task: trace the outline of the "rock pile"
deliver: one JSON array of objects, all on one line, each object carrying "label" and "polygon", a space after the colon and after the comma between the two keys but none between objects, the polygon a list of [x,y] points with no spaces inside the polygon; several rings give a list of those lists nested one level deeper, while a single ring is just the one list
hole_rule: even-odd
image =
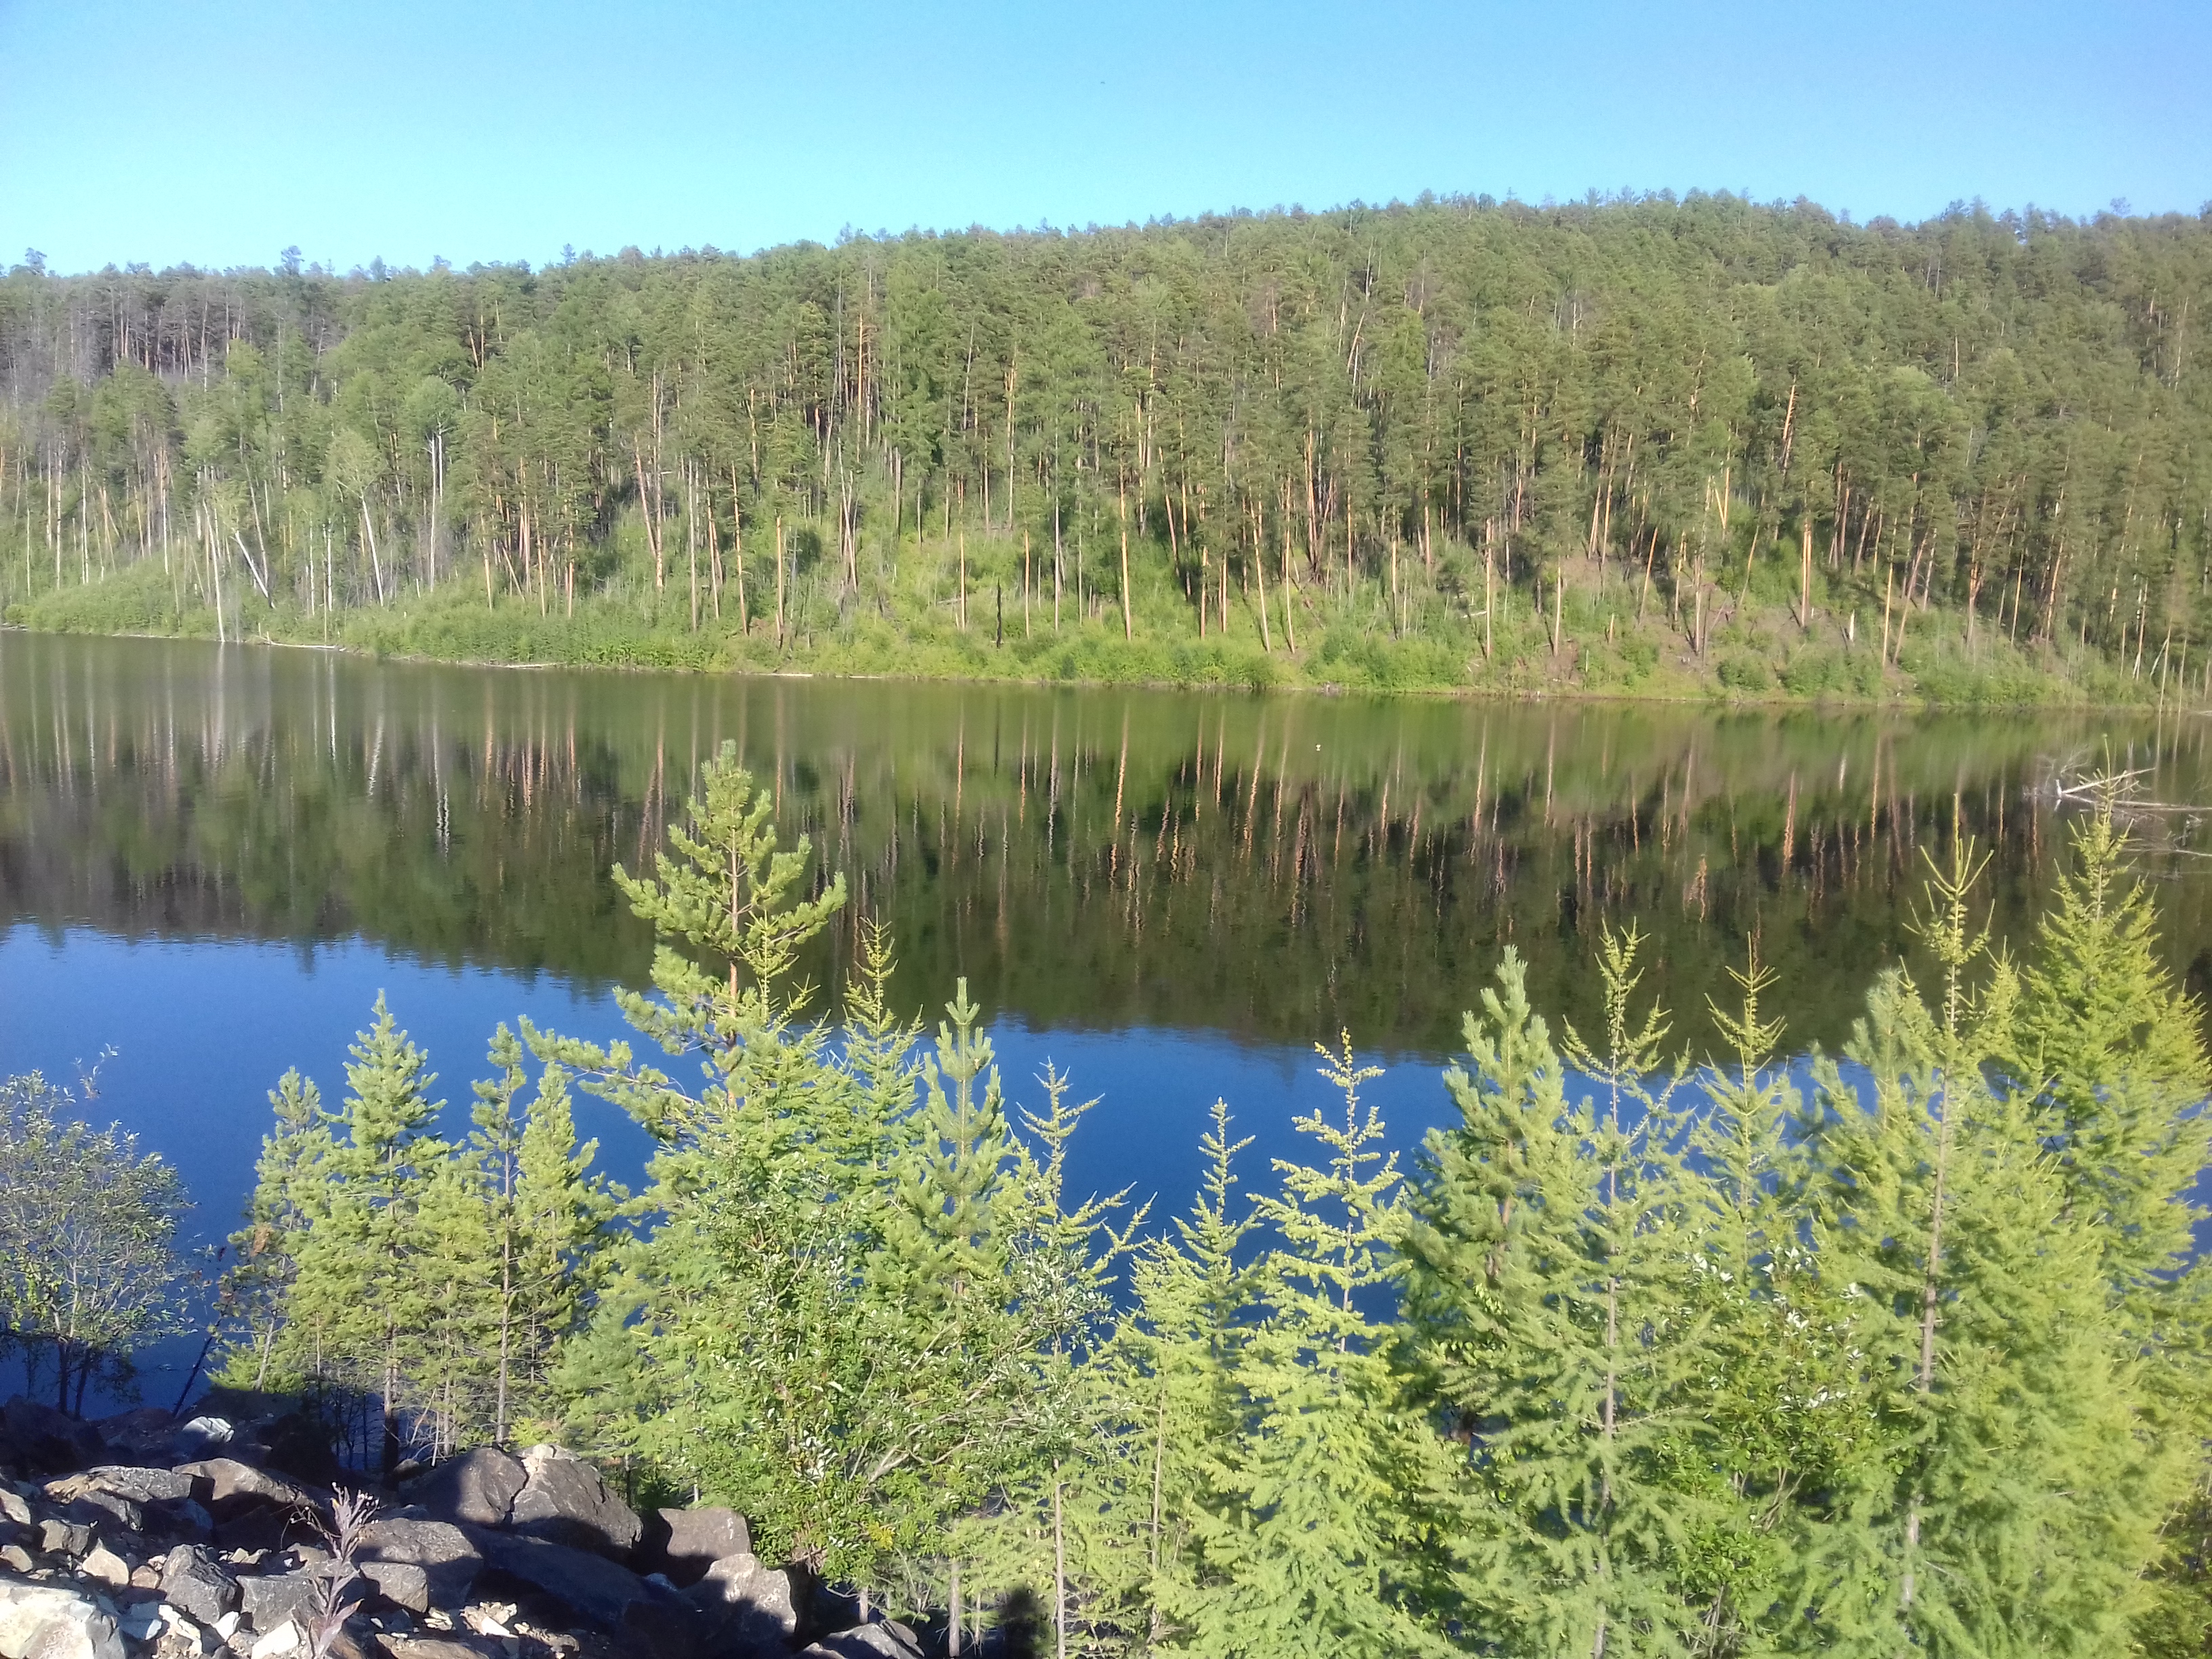
[{"label": "rock pile", "polygon": [[771,1565],[753,1554],[746,1519],[726,1509],[665,1510],[641,1517],[609,1488],[595,1468],[559,1447],[472,1450],[401,1486],[352,1528],[333,1501],[342,1475],[311,1427],[248,1397],[216,1397],[185,1419],[143,1410],[90,1425],[21,1398],[0,1406],[0,1659],[311,1659],[319,1650],[334,1659],[921,1659],[922,1644],[907,1626],[884,1620],[850,1626],[851,1607],[823,1593],[801,1567]]}]

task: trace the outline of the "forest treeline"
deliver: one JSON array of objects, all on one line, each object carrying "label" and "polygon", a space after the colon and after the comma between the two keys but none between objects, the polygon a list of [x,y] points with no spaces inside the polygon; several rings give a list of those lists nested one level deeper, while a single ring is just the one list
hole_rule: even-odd
[{"label": "forest treeline", "polygon": [[[1676,1053],[1632,929],[1601,942],[1602,1022],[1585,1034],[1547,1023],[1509,949],[1444,1079],[1458,1115],[1400,1167],[1348,1037],[1319,1055],[1341,1106],[1299,1121],[1315,1151],[1249,1190],[1229,1108],[1215,1105],[1196,1206],[1164,1227],[1127,1196],[1068,1193],[1063,1155],[1085,1110],[1049,1069],[1030,1109],[1012,1106],[963,984],[933,1035],[888,1007],[884,936],[834,1012],[817,1009],[793,964],[847,898],[775,837],[770,804],[725,751],[652,874],[620,880],[659,939],[652,994],[623,995],[637,1046],[501,1030],[466,1136],[448,1139],[426,1060],[380,1006],[333,1108],[295,1073],[283,1081],[228,1296],[225,1381],[321,1396],[371,1468],[480,1441],[556,1432],[642,1485],[742,1507],[765,1553],[787,1555],[941,1632],[957,1608],[1042,1621],[1060,1653],[1211,1655],[2203,1654],[2212,1632],[2204,1568],[2204,1275],[2191,1261],[2209,1133],[2201,1012],[2157,964],[2154,913],[2110,802],[2075,822],[2071,872],[2020,959],[1989,947],[1972,837],[1929,851],[1926,984],[1899,965],[1881,975],[1841,1054],[1790,1055],[1755,948],[1717,1018],[1722,1051],[1703,1064]],[[635,1199],[594,1176],[568,1107],[577,1087],[621,1103],[658,1146]]]},{"label": "forest treeline", "polygon": [[2212,393],[2191,362],[2212,284],[2212,228],[2202,216],[2066,218],[1962,208],[1913,228],[1717,195],[1533,206],[1486,199],[1218,217],[1080,232],[854,237],[740,258],[708,252],[337,276],[289,256],[274,270],[48,273],[33,258],[0,282],[0,590],[11,617],[36,626],[332,641],[430,655],[1054,678],[2000,699],[2169,699],[2212,685],[2205,573],[2212,553]]}]

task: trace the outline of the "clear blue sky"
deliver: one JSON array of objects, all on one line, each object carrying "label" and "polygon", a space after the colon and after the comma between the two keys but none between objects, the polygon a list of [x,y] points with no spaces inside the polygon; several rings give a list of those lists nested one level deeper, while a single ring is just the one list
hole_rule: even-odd
[{"label": "clear blue sky", "polygon": [[59,270],[123,262],[268,264],[287,244],[331,265],[557,258],[562,248],[757,246],[855,230],[1110,222],[1216,209],[1412,198],[1423,190],[1570,198],[1589,190],[1723,188],[1911,220],[1967,198],[2086,214],[2124,198],[2138,210],[2197,210],[2212,194],[2212,2],[2192,0],[1809,5],[1593,0],[1577,5],[1385,0],[1358,6],[1151,0],[1079,6],[850,0],[846,4],[561,0],[0,0],[0,264],[36,246]]}]

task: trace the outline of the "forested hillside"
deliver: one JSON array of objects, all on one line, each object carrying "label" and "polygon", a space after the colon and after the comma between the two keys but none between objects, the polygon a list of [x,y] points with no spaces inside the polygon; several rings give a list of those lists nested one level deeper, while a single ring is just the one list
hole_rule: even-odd
[{"label": "forested hillside", "polygon": [[2212,289],[2212,222],[1955,211],[1918,227],[1848,224],[1811,205],[1760,207],[1723,196],[1535,208],[1486,199],[1206,219],[1084,232],[860,237],[738,258],[712,252],[338,276],[289,257],[277,270],[49,276],[33,258],[0,282],[0,599],[29,625],[325,640],[433,654],[1024,676],[1979,698],[2170,698],[2212,685],[2212,392],[2191,361]]}]

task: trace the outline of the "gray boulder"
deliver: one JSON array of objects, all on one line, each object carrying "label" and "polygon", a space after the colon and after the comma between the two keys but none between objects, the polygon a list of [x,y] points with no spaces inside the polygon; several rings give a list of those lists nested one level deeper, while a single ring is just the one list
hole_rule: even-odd
[{"label": "gray boulder", "polygon": [[0,1580],[0,1656],[7,1659],[125,1659],[125,1650],[113,1619],[88,1595],[66,1587]]},{"label": "gray boulder", "polygon": [[93,1425],[112,1461],[138,1465],[164,1464],[173,1460],[166,1455],[173,1443],[177,1425],[171,1413],[151,1407],[132,1409],[100,1420]]},{"label": "gray boulder", "polygon": [[428,1598],[435,1606],[459,1606],[465,1601],[483,1565],[484,1558],[469,1535],[451,1523],[418,1519],[389,1518],[372,1522],[363,1531],[359,1559],[365,1573],[372,1562],[396,1563],[420,1567],[426,1575]]},{"label": "gray boulder", "polygon": [[661,1509],[647,1521],[633,1563],[642,1571],[660,1572],[680,1589],[698,1583],[717,1562],[752,1551],[749,1527],[745,1516],[727,1508]]},{"label": "gray boulder", "polygon": [[706,1575],[684,1593],[703,1618],[703,1646],[715,1655],[782,1654],[796,1637],[799,1622],[798,1608],[805,1593],[790,1569],[769,1569],[748,1551],[716,1561]]},{"label": "gray boulder", "polygon": [[421,1565],[404,1562],[378,1560],[361,1563],[361,1571],[373,1588],[376,1599],[417,1615],[428,1613],[432,1604],[428,1571]]},{"label": "gray boulder", "polygon": [[699,1651],[703,1624],[698,1609],[682,1595],[664,1584],[646,1580],[596,1553],[511,1534],[479,1533],[488,1567],[534,1599],[554,1604],[565,1614],[592,1625],[624,1644],[661,1659],[685,1659]]},{"label": "gray boulder", "polygon": [[892,1620],[868,1623],[828,1637],[801,1650],[797,1659],[922,1659],[922,1648],[913,1630]]},{"label": "gray boulder", "polygon": [[46,1517],[38,1523],[36,1548],[40,1554],[50,1556],[82,1557],[91,1547],[94,1530],[89,1523],[65,1517]]},{"label": "gray boulder", "polygon": [[144,1528],[144,1510],[141,1505],[111,1492],[94,1489],[84,1492],[58,1505],[58,1512],[65,1517],[103,1530],[118,1527],[135,1534]]},{"label": "gray boulder", "polygon": [[508,1524],[514,1531],[552,1543],[593,1551],[617,1560],[627,1559],[642,1535],[642,1524],[638,1516],[611,1493],[596,1468],[562,1448],[544,1445],[531,1448],[521,1456],[526,1481],[510,1508]]},{"label": "gray boulder", "polygon": [[205,1508],[191,1498],[161,1500],[145,1506],[144,1529],[149,1535],[173,1542],[209,1543],[215,1538],[215,1522]]},{"label": "gray boulder", "polygon": [[181,1455],[193,1459],[206,1459],[221,1452],[238,1439],[235,1427],[222,1417],[202,1414],[185,1420],[173,1431],[172,1443]]},{"label": "gray boulder", "polygon": [[483,1527],[506,1527],[516,1498],[523,1493],[530,1476],[523,1463],[502,1449],[484,1446],[453,1458],[402,1490],[403,1499],[437,1519]]},{"label": "gray boulder", "polygon": [[313,1570],[249,1576],[239,1580],[240,1609],[246,1622],[258,1632],[267,1633],[292,1620],[304,1627],[315,1607],[325,1577]]},{"label": "gray boulder", "polygon": [[314,1507],[315,1498],[307,1487],[287,1476],[266,1471],[233,1458],[219,1456],[179,1464],[172,1473],[188,1482],[191,1492],[219,1523],[266,1510],[291,1510]]},{"label": "gray boulder", "polygon": [[212,1626],[240,1606],[240,1583],[204,1547],[185,1545],[171,1549],[161,1569],[159,1588],[165,1601],[201,1625]]},{"label": "gray boulder", "polygon": [[46,1481],[44,1489],[49,1499],[62,1504],[86,1497],[113,1497],[140,1506],[163,1500],[191,1498],[195,1492],[191,1476],[171,1469],[118,1466],[99,1466],[84,1472]]}]

